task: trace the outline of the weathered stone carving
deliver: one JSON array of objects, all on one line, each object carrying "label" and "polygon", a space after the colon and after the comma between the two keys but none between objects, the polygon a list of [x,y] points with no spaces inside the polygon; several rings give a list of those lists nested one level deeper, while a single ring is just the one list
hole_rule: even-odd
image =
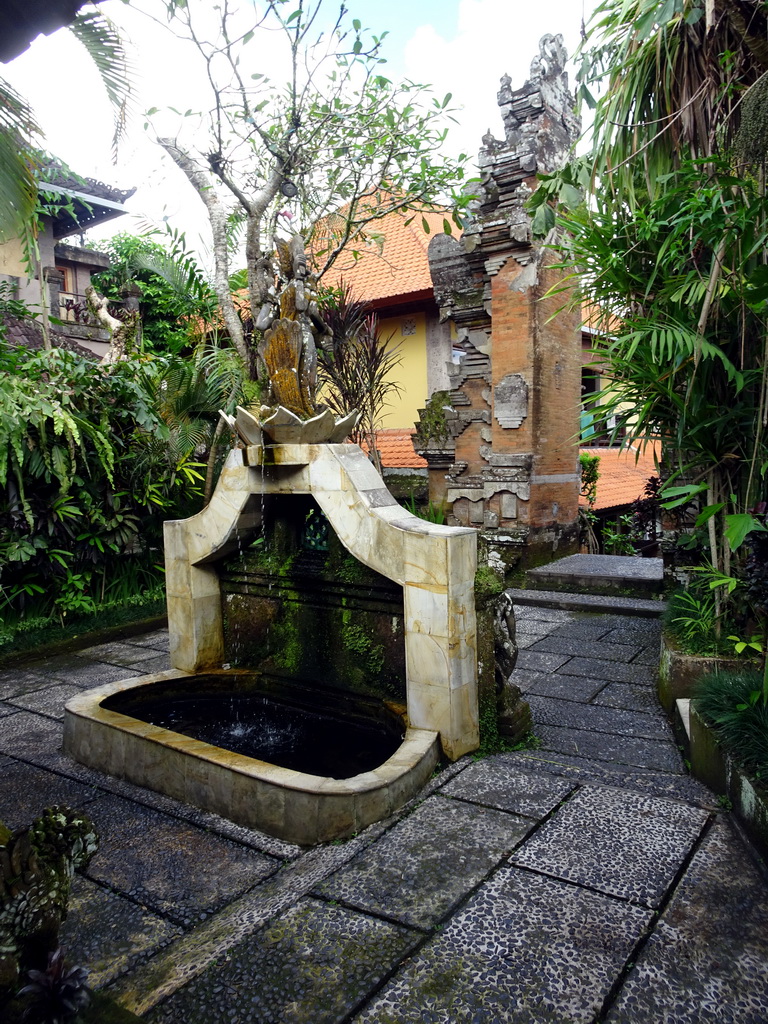
[{"label": "weathered stone carving", "polygon": [[509,680],[516,664],[518,655],[518,646],[516,640],[516,626],[512,599],[508,591],[503,591],[495,603],[494,614],[495,685],[496,686],[499,732],[514,742],[520,742],[532,731],[532,721],[530,707],[523,699],[521,689]]},{"label": "weathered stone carving", "polygon": [[527,552],[575,543],[578,507],[577,436],[581,354],[577,311],[554,309],[546,294],[559,278],[548,249],[533,237],[526,202],[536,184],[536,174],[554,172],[565,160],[579,128],[565,71],[566,54],[560,36],[543,36],[527,82],[515,90],[508,75],[502,79],[498,99],[504,127],[503,141],[486,134],[479,157],[480,183],[461,241],[434,238],[428,252],[441,319],[454,322],[457,340],[453,347],[464,354],[457,364],[449,367],[450,401],[456,414],[451,426],[451,439],[440,452],[420,451],[430,464],[430,495],[452,502],[449,523],[480,526],[509,542],[509,565],[520,556],[522,542]]},{"label": "weathered stone carving", "polygon": [[518,646],[516,640],[516,624],[512,599],[508,592],[504,591],[498,598],[494,611],[494,633],[495,677],[497,693],[501,693],[515,666],[518,655]]},{"label": "weathered stone carving", "polygon": [[66,916],[73,871],[86,867],[98,847],[98,836],[86,814],[58,805],[45,811],[28,829],[12,832],[0,822],[0,1001],[14,990],[20,976],[30,969],[44,970],[50,953],[57,949],[59,928]]},{"label": "weathered stone carving", "polygon": [[256,328],[265,331],[258,347],[258,355],[266,369],[266,378],[268,383],[267,404],[286,408],[301,419],[308,419],[316,413],[317,363],[316,335],[327,335],[328,331],[320,316],[316,296],[316,278],[309,274],[303,239],[296,233],[289,242],[276,238],[276,243],[282,288],[276,298],[271,298],[262,308],[256,322]]},{"label": "weathered stone carving", "polygon": [[331,332],[321,317],[317,301],[317,279],[309,273],[303,238],[297,233],[289,241],[275,238],[281,286],[279,292],[272,292],[260,310],[254,326],[264,333],[257,349],[263,376],[267,382],[266,404],[257,410],[238,408],[236,418],[220,413],[230,429],[238,434],[245,444],[263,444],[262,432],[277,443],[341,443],[356,425],[358,414],[354,409],[338,420],[330,409],[317,403],[317,342],[330,337]]},{"label": "weathered stone carving", "polygon": [[507,428],[516,428],[520,426],[528,414],[528,387],[526,381],[519,373],[505,375],[497,384],[494,391],[494,415],[501,426]]}]

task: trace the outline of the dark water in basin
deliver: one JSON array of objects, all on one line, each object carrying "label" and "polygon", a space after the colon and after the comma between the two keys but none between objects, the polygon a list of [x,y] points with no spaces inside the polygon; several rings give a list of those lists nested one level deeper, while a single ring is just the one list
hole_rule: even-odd
[{"label": "dark water in basin", "polygon": [[288,696],[274,691],[285,687],[272,685],[272,692],[254,691],[254,677],[241,677],[223,686],[220,677],[197,677],[190,686],[190,680],[165,682],[125,691],[101,701],[104,707],[213,745],[276,765],[319,776],[344,779],[378,767],[394,753],[404,738],[403,720],[383,706],[369,701],[359,702],[346,697],[334,700],[325,693],[318,695],[309,689],[291,687]]}]

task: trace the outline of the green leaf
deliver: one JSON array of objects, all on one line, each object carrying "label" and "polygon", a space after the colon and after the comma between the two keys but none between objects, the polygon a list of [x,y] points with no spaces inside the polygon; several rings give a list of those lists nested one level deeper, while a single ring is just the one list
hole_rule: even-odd
[{"label": "green leaf", "polygon": [[558,198],[560,203],[569,209],[573,209],[583,204],[584,198],[580,190],[573,185],[568,183],[563,183],[559,191]]},{"label": "green leaf", "polygon": [[693,500],[694,497],[706,491],[707,487],[705,484],[671,487],[665,487],[662,491],[660,497],[660,503],[664,509],[671,509],[679,507]]},{"label": "green leaf", "polygon": [[695,522],[695,527],[703,526],[711,518],[725,507],[726,503],[722,502],[707,506],[701,511]]},{"label": "green leaf", "polygon": [[748,534],[752,532],[768,532],[765,527],[749,513],[729,515],[725,517],[725,536],[732,551],[736,551],[741,545]]},{"label": "green leaf", "polygon": [[556,219],[554,210],[548,204],[543,203],[536,211],[532,219],[532,230],[535,235],[540,237],[546,235],[555,225]]}]

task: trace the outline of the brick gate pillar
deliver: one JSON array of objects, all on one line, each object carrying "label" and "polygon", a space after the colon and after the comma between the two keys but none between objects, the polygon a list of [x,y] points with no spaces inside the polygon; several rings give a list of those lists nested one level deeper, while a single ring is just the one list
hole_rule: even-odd
[{"label": "brick gate pillar", "polygon": [[563,308],[567,296],[547,294],[563,275],[552,268],[556,256],[545,242],[533,239],[525,201],[536,186],[536,173],[548,173],[562,166],[579,129],[564,67],[566,56],[560,36],[544,36],[526,85],[514,91],[505,75],[498,96],[505,132],[503,142],[485,135],[480,155],[481,184],[470,222],[460,240],[447,235],[436,236],[429,245],[430,266],[441,317],[454,323],[461,362],[448,364],[450,407],[445,416],[446,432],[437,444],[419,450],[430,462],[430,488],[433,498],[443,491],[452,509],[450,523],[480,528],[487,545],[509,565],[538,563],[576,550],[579,483],[578,441],[581,388],[580,313]]}]

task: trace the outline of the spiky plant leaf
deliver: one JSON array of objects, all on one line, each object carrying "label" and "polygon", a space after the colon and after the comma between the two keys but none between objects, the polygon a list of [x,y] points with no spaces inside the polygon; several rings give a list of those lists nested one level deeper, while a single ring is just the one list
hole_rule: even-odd
[{"label": "spiky plant leaf", "polygon": [[33,140],[40,132],[30,108],[8,83],[0,78],[0,239],[18,235],[33,213],[37,196],[37,185],[34,175]]},{"label": "spiky plant leaf", "polygon": [[130,109],[133,81],[135,70],[114,23],[101,12],[94,10],[79,11],[68,29],[83,46],[96,67],[109,98],[115,110],[115,123],[112,143],[113,157],[116,163],[118,147],[124,134]]}]

